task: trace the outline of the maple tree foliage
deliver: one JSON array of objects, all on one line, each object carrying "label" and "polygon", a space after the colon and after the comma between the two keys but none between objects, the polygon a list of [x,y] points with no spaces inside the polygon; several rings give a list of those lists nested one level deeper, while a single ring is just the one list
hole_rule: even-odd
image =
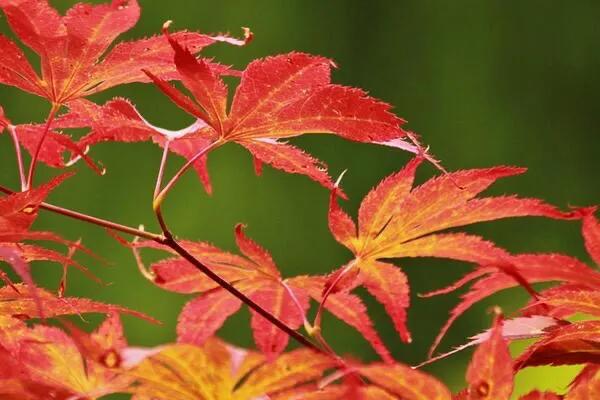
[{"label": "maple tree foliage", "polygon": [[[67,267],[76,267],[86,272],[86,268],[74,261],[69,257],[54,250],[42,247],[36,244],[23,243],[32,240],[40,240],[51,241],[71,245],[71,243],[50,232],[41,232],[31,231],[30,228],[37,216],[39,206],[52,189],[59,185],[68,175],[62,175],[39,187],[0,198],[0,259],[10,264],[19,277],[32,288],[36,288],[31,275],[29,262],[34,261],[53,261]],[[0,277],[7,285],[13,285],[7,274],[0,270]],[[35,295],[36,300],[41,312],[42,304]]]},{"label": "maple tree foliage", "polygon": [[[280,140],[308,133],[333,133],[347,139],[364,142],[382,143],[402,140],[408,134],[399,127],[404,122],[389,111],[390,106],[368,96],[362,90],[331,84],[330,79],[332,61],[325,58],[301,53],[290,53],[253,61],[242,73],[240,83],[235,92],[229,113],[227,111],[227,86],[205,60],[195,58],[185,46],[165,32],[175,52],[174,62],[181,77],[181,81],[194,97],[195,102],[148,69],[144,71],[176,105],[207,124],[200,134],[215,143],[235,142],[246,148],[254,157],[258,173],[263,162],[288,172],[303,174],[331,189],[333,183],[326,173],[324,164],[291,145]],[[418,151],[415,147],[406,142],[406,148]]]},{"label": "maple tree foliage", "polygon": [[537,199],[508,196],[477,198],[476,196],[500,178],[523,173],[525,169],[510,167],[496,167],[485,169],[459,171],[434,178],[413,189],[414,176],[422,158],[416,157],[398,172],[387,177],[364,198],[359,209],[358,228],[352,219],[338,205],[335,189],[332,193],[329,210],[329,227],[336,240],[353,252],[354,259],[330,276],[326,291],[350,290],[361,284],[385,307],[402,339],[406,341],[412,340],[406,324],[406,310],[409,305],[409,289],[406,277],[400,269],[380,259],[411,257],[437,257],[454,259],[478,264],[512,279],[506,272],[509,253],[478,236],[459,232],[437,233],[448,229],[479,222],[511,217],[536,216],[565,219],[575,217],[570,213],[564,213]]},{"label": "maple tree foliage", "polygon": [[[546,289],[539,294],[539,299],[523,309],[524,315],[545,315],[564,318],[577,312],[598,315],[597,305],[598,293],[600,289],[600,274],[597,269],[588,266],[575,258],[559,254],[523,254],[510,256],[510,262],[517,270],[519,275],[531,283],[544,282],[559,282],[559,285]],[[480,267],[455,283],[443,289],[428,294],[436,295],[453,291],[470,282],[475,281],[467,293],[461,295],[461,302],[451,310],[451,316],[434,342],[433,350],[452,323],[472,305],[502,290],[514,287],[519,284],[515,279],[496,269]],[[600,242],[598,223],[591,209],[578,211],[583,214],[583,235],[586,246],[593,260],[598,261],[593,252]]]},{"label": "maple tree foliage", "polygon": [[[514,396],[514,377],[524,368],[543,365],[579,365],[583,367],[563,394],[534,389],[519,400],[582,400],[600,397],[600,226],[594,206],[564,212],[538,199],[513,196],[479,197],[495,180],[523,173],[525,169],[505,166],[447,172],[426,151],[386,103],[368,96],[365,91],[331,83],[332,60],[298,51],[253,60],[242,72],[195,55],[205,47],[220,41],[241,47],[253,38],[248,28],[243,39],[184,31],[170,33],[166,22],[160,35],[114,44],[119,35],[132,28],[140,17],[140,6],[136,0],[119,0],[97,5],[78,3],[61,15],[45,0],[0,0],[0,7],[18,40],[40,57],[38,72],[15,41],[0,35],[0,82],[47,99],[52,107],[44,123],[13,124],[0,106],[0,133],[11,136],[22,191],[0,187],[0,260],[13,271],[0,270],[0,400],[95,399],[114,393],[130,394],[134,400],[258,400],[340,400],[507,400]],[[201,241],[179,240],[168,228],[159,206],[186,169],[193,166],[208,193],[211,189],[206,157],[213,150],[232,141],[251,152],[257,174],[265,163],[286,172],[306,175],[330,191],[328,222],[333,237],[354,254],[350,261],[328,275],[284,277],[268,251],[246,235],[243,224],[234,228],[239,255]],[[156,323],[153,318],[122,306],[67,295],[67,271],[74,267],[97,281],[90,271],[73,258],[78,253],[94,254],[78,240],[65,239],[56,232],[35,230],[34,224],[41,209],[108,229],[116,239],[130,247],[142,274],[161,289],[192,296],[178,315],[175,342],[144,349],[128,343],[120,317],[125,314]],[[99,173],[103,170],[89,157],[89,149],[101,142],[134,142],[151,141],[163,149],[152,206],[162,232],[148,232],[46,203],[46,197],[73,173],[61,174],[37,186],[32,183],[37,162],[63,170],[82,160]],[[471,284],[434,341],[427,364],[471,347],[477,347],[466,371],[467,386],[455,394],[437,378],[397,360],[380,337],[363,301],[353,290],[362,285],[384,307],[403,342],[412,341],[407,324],[410,286],[404,273],[389,260],[409,257],[447,258],[474,264],[474,269],[458,281],[422,297],[445,294]],[[329,176],[326,165],[286,140],[311,133],[333,134],[345,139],[400,148],[416,154],[403,168],[379,182],[362,200],[356,223],[337,203],[345,194]],[[581,222],[584,245],[595,267],[563,254],[513,254],[478,236],[453,229],[476,223],[526,215]],[[476,303],[500,291],[520,285],[532,298],[508,319],[496,307],[493,326],[446,354],[431,356],[452,323]],[[87,99],[90,95],[131,82],[152,83],[196,120],[182,130],[168,130],[151,124],[128,99],[115,98],[101,105]],[[361,334],[382,360],[368,363],[355,359],[350,350],[338,355],[321,320],[325,310]],[[236,347],[216,337],[219,330],[245,303],[251,310],[250,325],[258,351]],[[61,265],[62,277],[55,291],[40,287],[31,276],[31,262],[48,261]],[[427,159],[444,172],[415,187],[416,170]],[[186,163],[164,186],[162,180],[169,153],[186,158]],[[146,269],[139,251],[150,247],[169,254]],[[88,312],[107,315],[94,330],[74,322]],[[535,338],[519,356],[510,357],[509,342]],[[230,102],[223,74],[240,78]],[[65,131],[86,128],[85,136],[74,141]],[[29,170],[25,170],[22,148],[32,155]],[[291,337],[303,347],[287,351]],[[189,95],[170,84],[180,80]],[[133,235],[132,241],[121,238],[120,234]]]},{"label": "maple tree foliage", "polygon": [[[0,5],[11,27],[21,41],[40,56],[41,76],[36,72],[17,45],[6,37],[0,35],[0,45],[3,55],[0,61],[0,81],[45,98],[56,104],[64,104],[75,99],[93,94],[117,85],[134,82],[149,82],[141,68],[152,68],[156,75],[165,79],[172,79],[176,74],[172,61],[172,51],[166,40],[160,35],[145,39],[117,44],[107,53],[108,48],[119,35],[133,27],[139,18],[140,8],[136,0],[115,0],[108,4],[94,5],[79,3],[68,10],[65,16],[61,16],[46,0],[1,0]],[[227,41],[238,45],[242,42],[222,36],[213,37],[193,32],[180,32],[173,35],[192,50],[197,51],[217,41]]]},{"label": "maple tree foliage", "polygon": [[[246,148],[253,155],[257,173],[261,172],[263,162],[290,173],[304,174],[331,190],[333,185],[325,164],[305,153],[301,149],[281,140],[307,133],[334,133],[346,139],[383,144],[416,152],[422,151],[418,146],[404,141],[408,134],[400,126],[404,122],[389,111],[390,106],[368,96],[361,90],[330,84],[330,72],[333,62],[325,58],[302,53],[291,53],[254,61],[241,74],[241,81],[236,90],[229,114],[227,114],[227,88],[220,77],[220,73],[205,60],[195,58],[189,51],[185,42],[179,41],[175,35],[166,34],[175,52],[174,61],[183,83],[195,97],[197,103],[178,91],[162,77],[154,73],[152,67],[144,69],[156,84],[180,107],[198,119],[188,127],[175,132],[152,125],[136,110],[135,106],[125,99],[116,98],[101,107],[89,101],[79,100],[69,103],[70,112],[52,123],[55,128],[75,128],[90,127],[92,131],[78,142],[79,148],[85,148],[102,141],[134,142],[150,140],[189,160],[197,172],[207,191],[212,192],[206,165],[207,152],[227,142],[235,142]],[[44,130],[40,124],[38,131]]]},{"label": "maple tree foliage", "polygon": [[[310,298],[320,303],[325,278],[320,276],[301,276],[289,278],[283,278],[269,253],[245,235],[242,225],[238,225],[235,231],[237,244],[243,256],[228,253],[208,244],[199,242],[184,242],[183,245],[196,257],[238,288],[251,299],[295,329],[306,323]],[[179,342],[196,344],[200,345],[215,334],[229,316],[238,311],[242,304],[240,300],[233,297],[213,281],[208,278],[181,257],[171,257],[151,265],[154,283],[167,290],[182,293],[203,293],[186,304],[179,315],[177,329]],[[340,293],[333,296],[325,307],[335,316],[360,332],[372,345],[382,358],[388,361],[393,359],[376,332],[364,305],[359,297],[351,294]],[[286,348],[289,337],[253,311],[251,323],[257,345],[268,359],[273,359]],[[150,242],[139,242],[137,246],[155,246]]]}]

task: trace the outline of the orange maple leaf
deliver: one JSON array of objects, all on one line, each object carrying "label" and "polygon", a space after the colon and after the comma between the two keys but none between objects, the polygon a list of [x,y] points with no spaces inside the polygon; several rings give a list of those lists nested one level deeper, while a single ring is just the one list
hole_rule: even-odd
[{"label": "orange maple leaf", "polygon": [[564,219],[576,217],[572,214],[564,213],[538,199],[520,198],[510,196],[475,198],[478,194],[487,188],[499,178],[523,173],[525,169],[512,167],[497,167],[459,171],[436,177],[413,189],[414,176],[422,158],[416,157],[400,171],[382,180],[362,201],[358,215],[358,229],[352,219],[338,205],[335,190],[331,195],[329,213],[329,227],[336,240],[353,252],[355,258],[343,267],[332,274],[325,289],[326,294],[342,290],[350,290],[358,285],[363,285],[385,307],[402,339],[410,342],[410,335],[406,325],[406,310],[409,304],[409,289],[405,275],[400,269],[379,259],[411,257],[437,257],[454,259],[497,268],[507,263],[509,253],[478,236],[459,232],[437,233],[447,229],[484,221],[521,216],[541,216]]}]

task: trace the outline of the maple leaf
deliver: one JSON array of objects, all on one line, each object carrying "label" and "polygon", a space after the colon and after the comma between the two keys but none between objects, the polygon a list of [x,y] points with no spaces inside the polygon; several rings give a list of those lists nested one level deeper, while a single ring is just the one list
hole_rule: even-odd
[{"label": "maple leaf", "polygon": [[584,243],[588,253],[596,265],[600,266],[600,223],[594,215],[596,211],[597,207],[579,209],[579,211],[583,218],[582,233],[584,239]]},{"label": "maple leaf", "polygon": [[248,400],[262,398],[283,391],[287,391],[296,386],[319,378],[325,370],[335,366],[335,360],[307,349],[299,349],[282,355],[270,363],[265,363],[265,358],[259,354],[230,346],[213,337],[201,347],[187,344],[176,344],[163,347],[158,353],[150,355],[128,372],[137,380],[131,390],[135,400],[147,400],[151,399],[164,400],[176,399],[181,400]]},{"label": "maple leaf", "polygon": [[515,367],[519,369],[529,366],[546,365],[562,365],[588,363],[596,363],[600,362],[600,321],[585,321],[585,322],[570,324],[552,331],[539,341],[528,348],[515,362]]},{"label": "maple leaf", "polygon": [[442,400],[451,399],[450,393],[446,386],[435,378],[427,374],[404,365],[400,364],[387,365],[381,364],[373,364],[359,368],[359,373],[377,386],[382,388],[401,399],[414,400]]},{"label": "maple leaf", "polygon": [[[515,368],[520,369],[528,366],[596,363],[600,362],[600,320],[586,320],[571,324],[567,323],[549,332],[540,340],[529,347],[515,362]],[[536,302],[550,308],[545,310],[550,315],[559,315],[564,317],[580,312],[597,318],[600,314],[599,301],[600,287],[597,282],[600,277],[600,272],[592,271],[579,279],[586,278],[586,282],[577,281],[547,289],[540,294],[540,299]],[[583,210],[584,215],[582,231],[586,247],[596,262],[596,251],[600,243],[600,236],[597,231],[599,223],[593,215],[595,208]],[[542,307],[535,307],[536,312],[544,311]]]},{"label": "maple leaf", "polygon": [[2,133],[5,128],[9,125],[10,125],[10,122],[6,116],[5,115],[4,110],[0,105],[0,133]]},{"label": "maple leaf", "polygon": [[[530,283],[547,282],[561,282],[559,286],[542,291],[538,300],[531,305],[525,307],[522,311],[530,315],[535,314],[545,314],[563,317],[559,312],[569,314],[569,308],[582,307],[581,312],[588,312],[596,308],[594,304],[584,305],[586,301],[594,301],[600,288],[600,273],[575,258],[559,254],[523,254],[510,257],[510,262],[518,272],[521,277]],[[517,286],[518,282],[512,277],[495,268],[479,267],[456,282],[442,289],[423,295],[426,297],[449,293],[475,280],[468,292],[462,295],[460,303],[451,310],[450,317],[437,336],[430,350],[430,356],[454,321],[474,304],[502,290]],[[576,210],[575,214],[585,213],[583,220],[583,234],[588,249],[595,249],[599,242],[600,235],[594,235],[594,227],[597,227],[597,221],[589,209]],[[544,310],[532,306],[543,304]],[[545,305],[543,299],[547,297],[550,303]],[[571,300],[565,298],[571,294],[575,297]],[[554,311],[548,310],[548,306],[554,306]],[[574,290],[583,293],[576,296]]]},{"label": "maple leaf", "polygon": [[[470,362],[466,375],[468,386],[453,397],[454,400],[481,400],[485,399],[496,400],[510,399],[514,384],[514,374],[513,363],[508,346],[509,340],[531,337],[541,334],[534,331],[545,325],[531,318],[520,318],[504,321],[498,308],[493,311],[497,312],[492,328],[476,337],[468,346],[474,343],[479,344]],[[559,400],[563,397],[551,392],[541,392],[536,390],[520,397],[519,400]],[[529,327],[534,326],[533,332]]]},{"label": "maple leaf", "polygon": [[15,145],[22,145],[32,156],[35,154],[37,145],[45,134],[44,145],[40,150],[38,156],[38,160],[54,168],[65,168],[73,162],[73,157],[84,160],[93,170],[101,174],[103,173],[90,158],[85,154],[85,150],[74,142],[67,136],[52,130],[44,133],[44,126],[37,124],[25,124],[13,125],[10,120],[5,117],[3,113],[2,107],[0,107],[0,135],[6,127],[16,142]]},{"label": "maple leaf", "polygon": [[[106,304],[88,299],[84,298],[66,297],[59,297],[41,288],[35,288],[35,291],[30,287],[23,284],[15,284],[13,287],[7,286],[0,288],[0,315],[7,317],[13,317],[22,320],[37,318],[49,318],[53,317],[73,314],[96,313],[123,313],[131,315],[157,323],[157,321],[149,317],[144,314],[121,306]],[[44,308],[42,315],[37,307],[35,295],[43,304]]]},{"label": "maple leaf", "polygon": [[[306,323],[306,316],[310,297],[319,303],[322,299],[322,289],[325,277],[315,277],[303,276],[284,279],[268,252],[244,234],[242,225],[238,225],[235,231],[237,244],[244,257],[228,253],[206,243],[192,242],[182,242],[182,246],[200,261],[243,293],[260,306],[278,318],[291,328],[296,329]],[[178,340],[185,343],[201,344],[215,333],[229,316],[238,311],[242,303],[184,259],[176,256],[158,262],[152,265],[152,272],[155,276],[154,283],[167,290],[183,293],[203,293],[186,304],[179,317],[177,326]],[[332,296],[325,308],[335,316],[356,329],[369,341],[380,356],[388,362],[392,361],[391,355],[374,329],[365,307],[358,296],[345,293],[340,293]],[[290,337],[252,310],[251,325],[258,348],[271,360],[283,351]],[[168,251],[173,251],[150,242],[139,242],[136,246],[161,248]]]},{"label": "maple leaf", "polygon": [[25,232],[29,229],[37,217],[38,207],[53,189],[59,185],[71,175],[65,174],[53,179],[49,182],[37,188],[22,192],[16,193],[0,198],[0,231],[20,233]]},{"label": "maple leaf", "polygon": [[[0,326],[0,344],[12,358],[15,368],[13,376],[21,382],[24,389],[22,398],[47,399],[49,395],[53,398],[60,399],[85,398],[96,398],[104,395],[124,391],[133,378],[114,369],[117,365],[109,365],[106,361],[113,358],[94,359],[81,352],[78,343],[58,328],[39,325],[30,328],[22,324],[3,333]],[[89,335],[85,334],[88,343],[98,349],[110,347],[111,354],[118,354],[125,344],[115,338],[122,337],[122,328],[117,316],[109,316],[96,331]]]},{"label": "maple leaf", "polygon": [[561,400],[563,397],[557,394],[550,392],[541,392],[536,390],[529,393],[520,397],[520,400]]},{"label": "maple leaf", "polygon": [[489,339],[484,342],[477,348],[469,365],[466,376],[468,384],[464,398],[470,400],[482,400],[486,399],[495,400],[508,400],[513,390],[513,376],[512,359],[509,352],[508,345],[503,336],[502,327],[502,317],[496,317]]},{"label": "maple leaf", "polygon": [[[90,132],[78,141],[77,147],[84,150],[95,144],[106,141],[133,142],[151,141],[163,148],[168,145],[170,151],[187,159],[191,159],[196,153],[198,148],[203,148],[209,145],[212,140],[198,133],[207,125],[202,121],[198,120],[185,129],[174,131],[161,128],[153,125],[145,120],[130,101],[120,98],[115,98],[100,106],[90,101],[83,99],[75,100],[69,103],[69,111],[56,119],[53,123],[53,127],[57,129],[69,129],[90,128]],[[198,159],[192,164],[207,192],[212,193],[211,185],[206,168],[206,155]],[[43,132],[44,125],[36,125],[34,130],[39,133]]]},{"label": "maple leaf", "polygon": [[[252,61],[243,72],[231,105],[231,111],[227,112],[227,86],[205,60],[195,58],[184,44],[164,31],[175,52],[174,61],[182,83],[194,95],[195,101],[170,85],[150,68],[144,70],[154,82],[175,104],[208,125],[202,130],[203,136],[212,140],[213,148],[227,142],[235,142],[246,148],[255,159],[258,173],[263,162],[286,172],[304,174],[328,188],[333,188],[333,183],[325,171],[324,164],[282,140],[308,133],[332,133],[351,140],[373,143],[385,143],[417,152],[422,149],[403,141],[408,134],[399,127],[405,122],[389,112],[390,106],[368,96],[362,90],[331,84],[330,73],[333,62],[325,58],[301,53],[290,53]],[[206,146],[195,148],[196,155],[206,150]]]},{"label": "maple leaf", "polygon": [[[80,270],[93,280],[99,281],[88,269],[72,259],[72,253],[77,250],[89,251],[80,245],[61,238],[57,235],[49,232],[40,232],[30,231],[31,226],[37,217],[39,207],[49,193],[70,175],[64,174],[53,179],[47,183],[36,188],[21,192],[14,193],[0,198],[0,260],[8,263],[22,280],[32,289],[32,296],[36,303],[39,311],[43,318],[43,308],[41,300],[37,294],[36,286],[31,276],[29,263],[33,261],[49,261],[61,264],[65,272],[68,267],[74,267]],[[37,240],[50,241],[68,246],[70,254],[64,255],[55,250],[45,248],[35,244],[27,244],[22,241]],[[0,271],[0,279],[10,286],[15,287],[7,275]],[[64,291],[64,279],[59,290]]]},{"label": "maple leaf", "polygon": [[0,231],[3,236],[13,235],[0,242],[0,260],[8,262],[23,281],[30,285],[35,286],[31,277],[28,261],[39,259],[43,260],[52,259],[59,262],[73,263],[54,251],[42,249],[36,246],[27,246],[17,245],[18,241],[27,237],[27,232],[37,217],[38,208],[50,191],[61,183],[69,175],[62,175],[37,188],[22,192],[16,193],[0,198]]},{"label": "maple leaf", "polygon": [[546,290],[541,293],[541,297],[536,304],[543,304],[552,307],[552,314],[558,313],[562,316],[571,315],[577,313],[583,313],[595,316],[600,318],[600,290],[588,290],[584,289],[576,290],[571,290],[567,287],[556,287],[555,290]]},{"label": "maple leaf", "polygon": [[[0,60],[0,82],[46,98],[53,104],[61,104],[102,91],[120,84],[150,81],[140,69],[150,68],[163,79],[175,79],[177,75],[172,62],[172,51],[165,37],[158,36],[131,42],[119,43],[106,54],[107,50],[118,36],[133,27],[139,18],[140,8],[136,0],[114,0],[109,4],[92,5],[80,3],[70,8],[63,17],[45,0],[1,0],[0,5],[11,27],[23,43],[39,55],[41,66],[40,77],[29,63],[21,49],[6,37],[0,35],[0,46],[3,56]],[[243,44],[244,42],[222,36],[213,37],[191,32],[179,32],[173,36],[195,52],[217,41],[225,41],[234,44]]]},{"label": "maple leaf", "polygon": [[[321,390],[310,391],[295,398],[305,400],[336,400],[341,399],[370,400],[398,400],[399,398],[391,394],[383,389],[376,386],[369,385],[354,386],[333,385]],[[285,395],[281,397],[275,397],[275,400],[290,398]]]},{"label": "maple leaf", "polygon": [[[333,400],[338,399],[379,400],[448,400],[452,398],[451,393],[445,385],[434,377],[423,372],[399,363],[388,364],[378,363],[363,365],[350,362],[346,368],[335,371],[329,376],[323,378],[317,387],[307,386],[301,395],[291,396],[284,393],[280,399]],[[330,384],[341,377],[343,378],[342,384]]]},{"label": "maple leaf", "polygon": [[[525,339],[538,338],[560,325],[566,322],[551,317],[540,315],[533,315],[535,316],[518,317],[510,319],[504,320],[502,324],[502,336],[506,341]],[[493,327],[470,338],[468,342],[453,349],[447,352],[428,359],[415,367],[419,368],[431,363],[445,358],[473,346],[481,344],[489,340],[493,332]]]},{"label": "maple leaf", "polygon": [[570,385],[570,389],[565,398],[565,400],[584,400],[597,398],[600,393],[600,366],[597,364],[588,364],[580,373]]},{"label": "maple leaf", "polygon": [[409,288],[404,273],[398,268],[379,259],[411,257],[437,257],[454,259],[489,266],[491,270],[504,269],[510,254],[491,243],[469,233],[441,233],[437,232],[478,222],[521,216],[542,216],[554,218],[575,218],[572,214],[563,213],[540,200],[507,196],[478,198],[474,197],[500,178],[523,173],[525,169],[512,167],[497,167],[459,171],[436,177],[413,189],[414,175],[423,158],[417,156],[398,172],[387,177],[365,197],[360,205],[357,228],[353,220],[338,205],[335,191],[331,193],[329,213],[329,227],[336,240],[353,252],[355,259],[331,275],[325,291],[349,290],[361,284],[385,307],[402,339],[410,342],[410,334],[406,326],[406,310],[409,304]]}]

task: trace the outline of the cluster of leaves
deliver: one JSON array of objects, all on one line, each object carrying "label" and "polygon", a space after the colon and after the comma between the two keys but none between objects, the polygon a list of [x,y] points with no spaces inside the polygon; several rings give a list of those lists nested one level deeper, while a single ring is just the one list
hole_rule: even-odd
[{"label": "cluster of leaves", "polygon": [[[169,33],[167,23],[161,35],[111,46],[116,37],[136,24],[140,11],[136,0],[118,0],[102,5],[76,4],[63,17],[44,0],[0,0],[0,7],[18,38],[40,57],[40,73],[30,65],[23,51],[12,40],[0,35],[0,81],[49,100],[49,117],[42,123],[13,125],[0,108],[0,133],[7,131],[14,143],[21,186],[19,193],[0,187],[6,195],[0,198],[0,259],[11,266],[23,283],[14,283],[8,273],[0,271],[0,397],[4,399],[94,399],[112,393],[131,393],[136,400],[165,399],[404,399],[510,399],[514,376],[522,368],[540,365],[585,364],[566,394],[532,392],[521,399],[591,399],[600,395],[600,275],[598,271],[569,256],[557,254],[512,254],[481,237],[448,229],[485,221],[528,216],[582,221],[584,242],[593,261],[600,266],[600,226],[593,207],[564,212],[540,200],[513,196],[477,197],[498,179],[525,172],[520,168],[502,166],[445,173],[415,187],[415,172],[424,159],[438,165],[386,105],[360,90],[331,83],[332,60],[299,52],[255,60],[241,72],[194,55],[215,41],[244,46],[253,36],[247,29],[243,40],[190,32]],[[286,172],[306,175],[331,191],[328,220],[332,236],[353,254],[352,260],[326,276],[283,277],[268,251],[247,236],[242,225],[234,227],[240,255],[226,252],[210,244],[174,239],[159,208],[169,191],[188,168],[194,168],[208,193],[212,190],[205,160],[210,152],[232,141],[251,152],[258,174],[264,163]],[[478,345],[466,374],[468,387],[455,395],[434,377],[396,361],[379,336],[362,301],[353,291],[361,285],[385,307],[402,341],[412,341],[408,328],[409,286],[405,274],[389,260],[409,257],[439,257],[472,263],[475,270],[452,285],[425,296],[444,294],[474,282],[454,309],[431,349],[430,362],[451,353],[431,358],[436,347],[452,323],[472,305],[501,290],[521,285],[533,298],[514,318],[504,319],[497,309],[493,327],[452,352]],[[52,232],[31,230],[41,208],[137,237],[129,245],[144,276],[162,289],[196,296],[183,307],[177,323],[177,342],[152,348],[139,348],[127,344],[119,315],[125,313],[152,320],[144,315],[119,306],[66,296],[66,270],[72,266],[92,275],[71,257],[76,252],[89,250]],[[68,168],[80,160],[102,173],[88,153],[95,144],[108,141],[136,142],[151,140],[163,149],[153,204],[162,232],[153,234],[44,203],[46,196],[70,175],[65,173],[40,186],[33,185],[38,162],[54,168]],[[330,177],[324,164],[284,140],[307,133],[329,133],[351,140],[397,147],[416,154],[403,169],[382,180],[362,201],[356,223],[337,203],[345,194]],[[177,105],[197,119],[192,125],[176,132],[149,124],[130,101],[118,97],[101,106],[84,98],[111,87],[132,82],[152,82]],[[383,361],[367,364],[333,353],[320,323],[325,310],[360,332]],[[215,337],[218,330],[244,303],[252,309],[251,327],[258,351],[236,348]],[[30,275],[30,263],[39,260],[56,262],[63,267],[63,278],[56,294],[37,286]],[[91,333],[80,330],[65,315],[103,312],[107,319]],[[164,166],[171,151],[188,162],[163,186]],[[510,357],[508,342],[526,338],[539,339],[514,360]],[[149,247],[169,254],[146,270],[139,252]],[[229,108],[223,74],[240,78]],[[76,128],[89,130],[81,139],[72,139],[65,131]],[[285,352],[290,336],[307,347]],[[47,241],[66,246],[66,254],[40,245]],[[531,285],[540,282],[556,283],[538,293]],[[21,148],[32,154],[29,169],[25,169]],[[173,87],[169,81],[180,81],[192,97]],[[313,316],[309,311],[311,300],[319,304]],[[574,323],[568,319],[575,314],[587,316]],[[303,326],[308,338],[297,332]]]}]

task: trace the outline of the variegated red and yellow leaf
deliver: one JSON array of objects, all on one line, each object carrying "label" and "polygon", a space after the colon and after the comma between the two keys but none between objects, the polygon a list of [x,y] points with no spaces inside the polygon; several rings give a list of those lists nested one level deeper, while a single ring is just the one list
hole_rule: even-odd
[{"label": "variegated red and yellow leaf", "polygon": [[320,378],[325,370],[336,367],[337,361],[329,357],[322,354],[318,354],[311,350],[307,349],[299,349],[291,352],[282,354],[272,363],[264,364],[256,369],[234,393],[233,399],[239,400],[259,398],[262,394],[277,393]]},{"label": "variegated red and yellow leaf", "polygon": [[361,263],[361,269],[362,283],[369,292],[385,307],[386,311],[391,318],[397,331],[404,342],[412,342],[409,330],[406,325],[407,319],[406,311],[410,303],[410,298],[408,290],[408,284],[406,275],[398,268],[390,264],[376,261],[368,263]]},{"label": "variegated red and yellow leaf", "polygon": [[324,370],[335,366],[335,361],[325,356],[303,349],[284,354],[272,363],[265,364],[255,354],[233,348],[216,339],[210,339],[201,347],[181,344],[164,347],[160,352],[145,359],[130,372],[138,382],[130,389],[134,394],[134,399],[141,400],[155,399],[160,400],[174,399],[183,400],[248,400],[255,399],[289,389],[313,381],[321,376]]},{"label": "variegated red and yellow leaf", "polygon": [[79,397],[100,397],[104,395],[123,391],[132,380],[126,375],[122,375],[100,364],[85,359],[73,339],[57,328],[42,326],[37,326],[33,328],[23,328],[18,337],[13,339],[10,343],[2,343],[9,351],[20,369],[20,379],[24,381],[27,388],[31,387],[35,390],[37,385],[41,385],[47,388],[46,394],[52,392],[65,393],[66,397],[58,398]]},{"label": "variegated red and yellow leaf", "polygon": [[[417,187],[412,189],[416,170],[422,159],[417,156],[401,170],[380,182],[363,200],[359,210],[359,225],[357,230],[351,218],[338,206],[335,194],[330,197],[329,226],[334,238],[355,254],[355,261],[348,264],[362,276],[342,280],[342,274],[350,274],[350,268],[341,269],[332,275],[329,284],[341,285],[338,290],[351,290],[353,286],[361,282],[364,286],[366,270],[374,273],[373,266],[379,259],[413,257],[435,257],[455,259],[492,267],[491,271],[500,271],[517,284],[522,284],[531,289],[516,267],[512,266],[510,253],[477,236],[459,232],[441,233],[437,232],[478,222],[518,216],[541,216],[560,219],[572,219],[580,217],[577,212],[564,213],[538,199],[524,199],[513,197],[498,197],[474,198],[499,178],[523,173],[525,169],[510,167],[498,167],[454,172],[434,178]],[[396,295],[402,293],[403,301],[392,302],[389,298],[395,298],[391,293],[384,304],[390,313],[403,340],[408,341],[411,337],[405,326],[405,318],[409,288],[405,279],[393,279],[387,283],[386,290]],[[483,272],[478,272],[460,283],[463,284],[482,276]],[[380,302],[384,301],[384,291],[380,290],[374,295]],[[380,274],[389,276],[390,268]],[[392,280],[396,285],[392,289]],[[458,310],[457,316],[464,310]]]}]

